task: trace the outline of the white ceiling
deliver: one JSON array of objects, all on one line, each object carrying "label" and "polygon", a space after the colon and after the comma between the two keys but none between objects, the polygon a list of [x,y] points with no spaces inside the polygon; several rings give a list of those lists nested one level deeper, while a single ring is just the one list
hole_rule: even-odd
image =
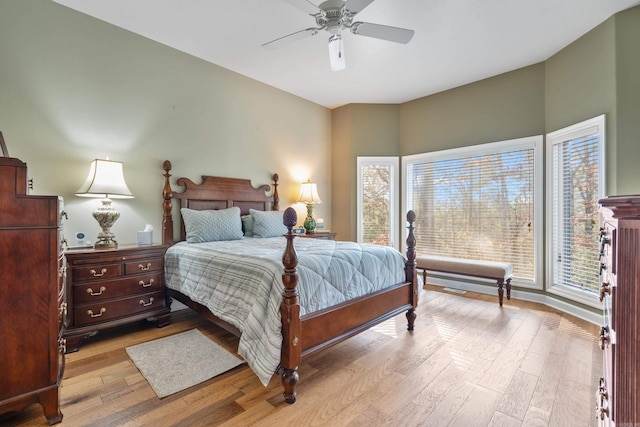
[{"label": "white ceiling", "polygon": [[639,4],[640,0],[376,0],[356,16],[355,20],[413,29],[416,33],[410,43],[405,45],[347,33],[343,35],[347,69],[337,72],[330,71],[327,44],[329,33],[323,32],[275,50],[266,50],[260,45],[274,39],[315,25],[314,18],[283,0],[53,0],[59,3],[318,104],[331,108],[350,103],[401,103],[543,61],[551,56],[617,12]]}]

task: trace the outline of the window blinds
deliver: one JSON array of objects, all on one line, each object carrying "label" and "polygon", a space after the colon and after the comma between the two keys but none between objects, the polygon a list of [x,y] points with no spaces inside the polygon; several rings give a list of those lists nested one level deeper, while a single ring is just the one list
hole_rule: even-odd
[{"label": "window blinds", "polygon": [[362,165],[362,189],[363,193],[362,206],[362,242],[378,244],[388,246],[393,246],[390,230],[390,218],[392,184],[392,165],[376,164]]},{"label": "window blinds", "polygon": [[482,260],[508,262],[514,266],[514,277],[533,280],[534,276],[534,168],[534,148],[520,148],[511,150],[500,150],[467,156],[461,155],[444,158],[429,158],[410,163],[407,168],[408,190],[411,205],[415,211],[419,222],[416,230],[417,248],[418,253]]},{"label": "window blinds", "polygon": [[599,191],[600,139],[597,134],[554,143],[552,157],[553,192],[552,196],[553,256],[554,285],[563,285],[592,290],[598,290],[598,228],[597,203]]}]

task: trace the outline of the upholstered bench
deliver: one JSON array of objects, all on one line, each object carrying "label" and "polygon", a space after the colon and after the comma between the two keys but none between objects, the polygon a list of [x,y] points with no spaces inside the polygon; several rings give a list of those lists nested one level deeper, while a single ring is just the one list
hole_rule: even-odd
[{"label": "upholstered bench", "polygon": [[513,268],[511,264],[502,262],[494,262],[430,255],[418,255],[416,258],[416,266],[418,270],[422,270],[424,283],[426,283],[427,270],[432,271],[462,275],[497,280],[498,292],[500,306],[503,306],[503,287],[507,288],[507,299],[510,299]]}]

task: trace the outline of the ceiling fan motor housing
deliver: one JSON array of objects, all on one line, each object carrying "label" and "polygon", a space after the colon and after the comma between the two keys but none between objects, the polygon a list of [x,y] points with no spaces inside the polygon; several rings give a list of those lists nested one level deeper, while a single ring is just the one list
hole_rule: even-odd
[{"label": "ceiling fan motor housing", "polygon": [[353,18],[353,14],[347,9],[344,1],[340,0],[330,0],[323,3],[318,7],[323,11],[315,16],[317,26],[333,34],[339,34],[344,28],[348,28],[351,26]]}]

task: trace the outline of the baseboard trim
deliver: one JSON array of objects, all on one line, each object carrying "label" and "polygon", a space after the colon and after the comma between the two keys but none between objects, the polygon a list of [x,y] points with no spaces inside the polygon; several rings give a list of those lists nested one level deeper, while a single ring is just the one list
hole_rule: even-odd
[{"label": "baseboard trim", "polygon": [[[602,312],[594,312],[574,305],[568,302],[560,300],[551,295],[526,291],[528,290],[513,289],[511,293],[511,298],[526,301],[539,303],[566,313],[596,325],[601,325],[603,320]],[[450,280],[433,276],[429,278],[429,284],[442,287],[445,287],[460,291],[468,291],[491,295],[495,295],[497,303],[497,285],[485,285],[473,283]],[[505,296],[503,305],[509,304]]]}]

